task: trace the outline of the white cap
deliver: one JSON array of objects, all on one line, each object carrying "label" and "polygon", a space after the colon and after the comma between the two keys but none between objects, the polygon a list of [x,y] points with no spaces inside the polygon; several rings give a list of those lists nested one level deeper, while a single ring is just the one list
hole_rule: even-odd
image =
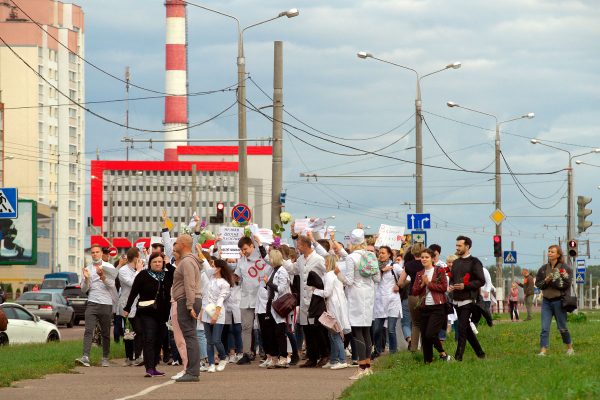
[{"label": "white cap", "polygon": [[353,245],[359,245],[363,243],[364,243],[365,239],[364,232],[362,229],[355,229],[351,232],[350,239],[350,244]]}]

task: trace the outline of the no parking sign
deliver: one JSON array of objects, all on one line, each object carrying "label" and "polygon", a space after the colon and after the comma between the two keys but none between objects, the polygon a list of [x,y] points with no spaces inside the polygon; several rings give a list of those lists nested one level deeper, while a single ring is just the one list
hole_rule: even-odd
[{"label": "no parking sign", "polygon": [[236,205],[232,208],[231,216],[233,220],[238,222],[239,223],[243,223],[248,222],[251,220],[252,214],[249,207],[246,205],[241,203]]}]

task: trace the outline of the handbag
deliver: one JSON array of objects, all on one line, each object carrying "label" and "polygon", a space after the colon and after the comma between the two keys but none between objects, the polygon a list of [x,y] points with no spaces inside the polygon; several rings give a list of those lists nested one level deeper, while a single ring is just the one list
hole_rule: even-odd
[{"label": "handbag", "polygon": [[158,288],[155,297],[155,299],[151,300],[142,301],[138,301],[137,308],[140,309],[144,310],[153,309],[157,309],[157,302],[158,297],[161,287],[161,283],[159,280],[158,284]]},{"label": "handbag", "polygon": [[561,297],[561,304],[562,308],[565,312],[572,313],[573,311],[577,309],[577,297],[569,293],[564,293]]},{"label": "handbag", "polygon": [[273,301],[271,307],[280,317],[284,318],[294,310],[296,306],[296,297],[291,293],[287,293],[280,296],[277,300]]},{"label": "handbag", "polygon": [[318,320],[323,326],[329,330],[336,332],[338,332],[338,327],[342,327],[341,326],[333,314],[332,314],[327,311],[326,311],[321,314],[321,315]]}]

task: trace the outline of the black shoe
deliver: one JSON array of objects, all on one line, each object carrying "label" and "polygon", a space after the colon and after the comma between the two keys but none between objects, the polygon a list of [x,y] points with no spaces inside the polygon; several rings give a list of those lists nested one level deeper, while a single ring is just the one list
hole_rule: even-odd
[{"label": "black shoe", "polygon": [[181,377],[175,380],[175,382],[181,383],[182,382],[197,382],[199,381],[199,377],[198,376],[194,376],[186,373]]},{"label": "black shoe", "polygon": [[240,360],[235,364],[240,365],[247,365],[251,364],[251,361],[250,356],[249,358],[247,354],[244,354]]},{"label": "black shoe", "polygon": [[313,368],[317,366],[317,362],[309,360],[299,366],[301,368]]},{"label": "black shoe", "polygon": [[289,365],[297,365],[297,364],[300,360],[300,358],[298,354],[297,353],[293,353],[291,357]]},{"label": "black shoe", "polygon": [[482,354],[479,354],[476,356],[480,359],[484,359],[486,358],[486,354],[484,353],[480,353]]},{"label": "black shoe", "polygon": [[375,352],[372,352],[370,359],[371,357],[371,360],[374,360],[381,355],[380,353],[373,351]]}]

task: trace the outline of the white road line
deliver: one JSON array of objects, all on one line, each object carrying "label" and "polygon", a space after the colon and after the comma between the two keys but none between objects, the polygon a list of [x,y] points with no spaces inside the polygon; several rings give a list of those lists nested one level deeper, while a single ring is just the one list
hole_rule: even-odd
[{"label": "white road line", "polygon": [[145,395],[153,391],[171,384],[176,383],[174,382],[176,381],[172,380],[167,381],[167,382],[149,387],[135,394],[120,398],[114,400],[127,400],[141,396]]}]

